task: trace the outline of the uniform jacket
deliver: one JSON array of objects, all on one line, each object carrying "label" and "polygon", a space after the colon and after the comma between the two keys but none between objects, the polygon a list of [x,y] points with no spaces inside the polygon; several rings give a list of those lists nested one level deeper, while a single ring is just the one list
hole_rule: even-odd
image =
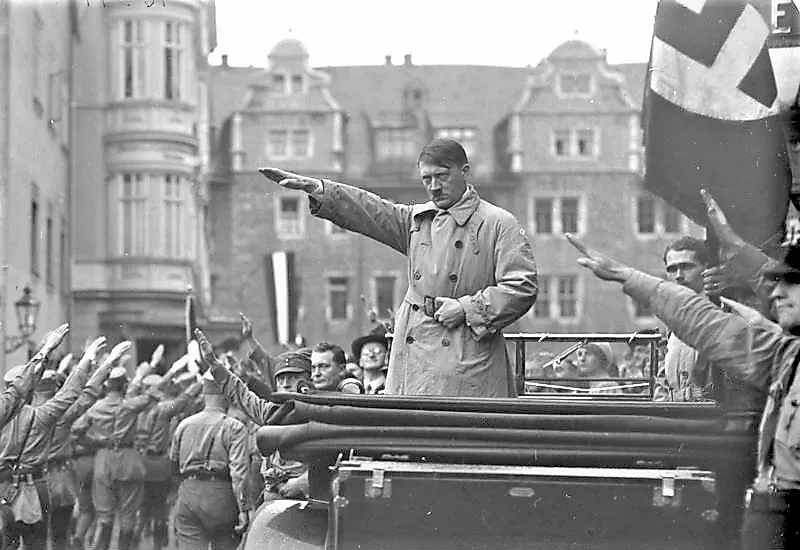
[{"label": "uniform jacket", "polygon": [[14,420],[5,426],[0,436],[0,470],[17,466],[22,470],[41,467],[49,457],[51,439],[57,422],[72,404],[76,401],[88,375],[89,361],[76,367],[56,394],[44,403],[38,406],[24,405]]},{"label": "uniform jacket", "polygon": [[145,476],[145,468],[140,454],[134,449],[136,420],[139,412],[157,399],[151,392],[131,398],[113,392],[96,402],[73,426],[73,432],[80,434],[93,445],[101,449],[95,456],[94,469],[95,476],[106,479],[109,483],[115,481],[134,481],[143,480]]},{"label": "uniform jacket", "polygon": [[0,428],[6,425],[19,411],[25,399],[30,393],[32,389],[34,381],[34,371],[41,365],[44,360],[43,356],[37,353],[25,366],[19,374],[0,394]]},{"label": "uniform jacket", "polygon": [[[322,195],[310,195],[311,213],[345,228],[372,238],[407,256],[409,287],[403,302],[396,312],[386,387],[386,394],[498,397],[514,395],[513,377],[501,330],[528,311],[535,301],[537,293],[537,274],[532,247],[518,221],[508,212],[481,199],[470,185],[461,200],[446,211],[441,211],[431,202],[413,205],[394,204],[362,189],[325,180]],[[452,329],[444,328],[424,311],[424,296],[458,298],[466,314],[466,324]]]},{"label": "uniform jacket", "polygon": [[[784,332],[779,325],[746,318],[724,311],[694,291],[640,272],[635,272],[624,284],[623,290],[633,298],[650,304],[656,315],[682,340],[731,376],[775,396],[778,407],[773,411],[765,409],[761,433],[759,454],[763,457],[768,456],[775,468],[775,481],[781,487],[800,487],[800,416],[795,416],[800,403],[800,377],[796,378],[791,387],[787,387],[791,366],[800,348],[800,338]],[[753,281],[769,259],[754,247],[747,245],[731,262],[733,269],[741,274],[743,279]],[[766,420],[776,421],[777,430],[763,429]],[[774,445],[770,444],[774,432]]]},{"label": "uniform jacket", "polygon": [[219,473],[229,473],[231,480],[232,489],[240,511],[245,511],[249,509],[246,490],[246,481],[249,464],[248,441],[248,433],[243,423],[227,414],[221,408],[207,407],[204,410],[182,421],[177,428],[172,441],[169,455],[172,463],[176,465],[178,472],[185,475],[195,471],[203,471],[207,469]]}]

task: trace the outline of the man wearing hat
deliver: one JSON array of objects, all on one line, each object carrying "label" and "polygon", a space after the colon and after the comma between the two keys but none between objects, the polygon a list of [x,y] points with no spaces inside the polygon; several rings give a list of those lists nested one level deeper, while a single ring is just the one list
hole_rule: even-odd
[{"label": "man wearing hat", "polygon": [[369,333],[354,340],[351,346],[352,355],[358,364],[363,373],[363,383],[366,394],[381,394],[385,391],[386,375],[388,367],[388,340],[385,327],[379,325],[372,329]]},{"label": "man wearing hat", "polygon": [[0,395],[0,428],[6,425],[19,411],[22,404],[30,395],[35,380],[42,372],[52,351],[58,347],[69,330],[68,324],[64,324],[45,335],[42,346],[38,352],[23,366],[12,368],[4,375],[5,389]]},{"label": "man wearing hat", "polygon": [[723,310],[692,290],[641,272],[588,248],[571,235],[567,237],[581,255],[578,262],[593,272],[598,278],[620,284],[625,293],[645,304],[681,339],[729,374],[768,394],[759,430],[757,474],[750,491],[742,531],[741,548],[746,549],[800,549],[800,458],[797,452],[800,442],[800,379],[796,372],[800,363],[800,250],[795,243],[788,247],[784,261],[773,260],[735,234],[717,203],[703,191],[710,223],[720,243],[720,259],[738,279],[751,285],[754,290],[768,290],[770,301],[777,317],[777,323],[755,323]]},{"label": "man wearing hat", "polygon": [[[45,370],[35,385],[31,405],[25,404],[13,421],[6,425],[0,434],[0,494],[5,494],[11,484],[17,486],[21,483],[34,483],[38,494],[38,502],[28,501],[28,506],[39,513],[29,518],[19,518],[8,532],[13,545],[21,540],[27,548],[44,548],[47,543],[47,530],[50,508],[46,461],[55,426],[64,413],[76,402],[88,376],[88,371],[98,352],[105,344],[105,338],[98,338],[87,347],[84,358],[68,377],[62,388],[57,391],[57,376],[54,370]],[[19,498],[31,498],[30,494],[23,491]]]},{"label": "man wearing hat", "polygon": [[99,450],[95,453],[92,490],[98,531],[96,549],[106,550],[110,547],[115,515],[119,517],[119,550],[126,550],[130,548],[136,522],[136,518],[143,496],[145,469],[141,455],[134,447],[136,432],[136,422],[138,414],[152,403],[158,400],[158,393],[150,389],[143,394],[133,397],[126,397],[127,371],[122,367],[115,367],[110,373],[106,386],[106,396],[94,404],[73,426],[73,430],[81,434]]},{"label": "man wearing hat", "polygon": [[290,352],[281,353],[275,360],[275,377],[278,391],[287,392],[299,392],[302,385],[310,383],[311,371],[311,366],[310,357],[304,355],[298,352]]},{"label": "man wearing hat", "polygon": [[189,550],[206,550],[210,543],[215,550],[234,550],[249,525],[249,506],[246,493],[246,479],[249,463],[246,427],[241,422],[227,414],[228,404],[222,389],[207,370],[203,378],[204,409],[182,421],[176,429],[168,455],[181,479],[175,509],[175,527],[179,548]]},{"label": "man wearing hat", "polygon": [[170,399],[162,389],[165,385],[164,378],[171,379],[184,367],[177,361],[163,377],[157,374],[150,374],[143,378],[142,383],[145,389],[155,395],[158,401],[141,413],[138,420],[137,437],[139,450],[142,456],[145,467],[144,495],[140,512],[140,527],[150,528],[153,540],[153,549],[160,550],[168,545],[168,520],[169,514],[167,499],[170,490],[171,464],[168,455],[171,437],[171,422],[174,417],[182,413],[202,392],[202,384],[198,379],[177,396]]},{"label": "man wearing hat", "polygon": [[[126,341],[115,346],[91,376],[77,399],[59,419],[51,436],[46,463],[49,502],[47,514],[50,518],[51,539],[53,548],[66,548],[71,518],[78,490],[77,483],[72,461],[73,453],[71,430],[72,424],[98,400],[102,392],[104,384],[116,362],[130,349],[131,343]],[[92,363],[92,352],[84,354],[76,368],[81,369],[87,368],[83,363]],[[48,391],[44,391],[41,398],[46,399],[54,396],[55,386]]]}]

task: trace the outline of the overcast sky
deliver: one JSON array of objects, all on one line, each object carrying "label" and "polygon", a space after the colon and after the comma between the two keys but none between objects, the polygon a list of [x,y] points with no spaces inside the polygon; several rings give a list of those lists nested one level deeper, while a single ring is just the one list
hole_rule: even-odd
[{"label": "overcast sky", "polygon": [[382,64],[386,55],[392,55],[395,63],[402,63],[404,54],[411,54],[414,64],[470,64],[516,66],[534,65],[564,41],[577,37],[607,51],[610,63],[643,62],[648,60],[656,0],[441,0],[216,0],[218,49],[210,56],[213,63],[219,63],[222,54],[227,54],[229,64],[239,66],[266,66],[268,52],[277,42],[286,38],[296,38],[304,43],[309,52],[311,66],[369,65]]}]

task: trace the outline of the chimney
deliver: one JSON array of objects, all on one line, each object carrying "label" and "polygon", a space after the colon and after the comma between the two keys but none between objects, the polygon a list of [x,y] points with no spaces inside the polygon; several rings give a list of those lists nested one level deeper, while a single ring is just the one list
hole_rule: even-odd
[{"label": "chimney", "polygon": [[390,55],[386,55],[385,58],[385,65],[389,66],[392,65],[392,56]]},{"label": "chimney", "polygon": [[222,66],[224,67],[228,67],[228,56],[227,54],[223,54],[221,57],[222,61]]},{"label": "chimney", "polygon": [[412,58],[411,54],[405,54],[404,59],[404,65],[412,65]]}]

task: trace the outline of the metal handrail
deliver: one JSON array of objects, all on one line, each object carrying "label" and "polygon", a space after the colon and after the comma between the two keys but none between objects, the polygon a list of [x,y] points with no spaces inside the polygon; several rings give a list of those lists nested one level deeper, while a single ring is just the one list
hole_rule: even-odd
[{"label": "metal handrail", "polygon": [[[514,372],[517,395],[525,395],[526,391],[525,365],[526,361],[526,343],[561,342],[577,342],[596,341],[621,343],[648,343],[650,347],[650,356],[649,395],[653,396],[655,392],[655,383],[658,357],[657,343],[663,339],[663,335],[658,332],[641,332],[637,331],[632,333],[508,333],[503,335],[506,340],[515,344],[515,365]],[[570,346],[570,350],[576,346]]]}]

